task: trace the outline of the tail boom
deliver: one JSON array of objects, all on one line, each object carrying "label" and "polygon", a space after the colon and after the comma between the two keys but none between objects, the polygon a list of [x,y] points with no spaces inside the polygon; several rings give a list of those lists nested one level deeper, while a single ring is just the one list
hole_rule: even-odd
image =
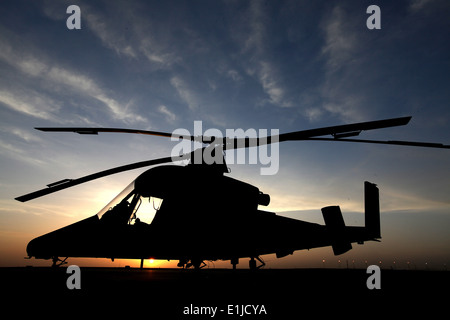
[{"label": "tail boom", "polygon": [[352,249],[351,242],[356,242],[360,244],[372,240],[376,241],[381,238],[380,218],[379,191],[376,185],[366,181],[365,184],[364,198],[365,210],[365,226],[345,226],[344,220],[339,206],[330,206],[322,208],[322,212],[329,240],[335,255],[340,255]]}]

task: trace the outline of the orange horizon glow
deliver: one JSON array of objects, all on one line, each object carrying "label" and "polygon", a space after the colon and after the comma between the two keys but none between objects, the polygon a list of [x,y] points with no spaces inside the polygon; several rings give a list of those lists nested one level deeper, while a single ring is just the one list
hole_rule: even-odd
[{"label": "orange horizon glow", "polygon": [[[377,264],[384,268],[428,270],[445,270],[449,262],[448,255],[434,255],[432,251],[437,249],[444,253],[448,240],[448,232],[444,231],[445,222],[434,222],[430,219],[428,225],[421,223],[407,228],[403,227],[405,221],[414,222],[414,217],[421,213],[382,213],[382,236],[381,243],[367,242],[361,246],[354,244],[352,250],[342,256],[334,256],[330,247],[298,251],[293,254],[278,260],[274,254],[262,256],[266,263],[266,268],[337,268],[341,267],[345,268],[348,260],[350,267],[363,268],[368,264]],[[13,224],[5,225],[6,230],[0,230],[0,267],[31,266],[51,266],[51,260],[25,260],[27,243],[34,238],[96,214],[90,210],[90,215],[70,215],[57,213],[67,213],[69,209],[73,212],[87,212],[92,201],[77,205],[78,209],[69,208],[62,199],[60,204],[51,206],[36,204],[24,204],[24,212],[17,211],[18,205],[14,203],[14,209],[10,207],[11,214],[21,217],[22,225]],[[102,258],[69,258],[67,263],[87,267],[124,267],[139,268],[140,260],[115,259],[114,263],[110,259]],[[177,260],[154,260],[145,259],[143,268],[177,268]],[[301,214],[290,214],[292,218],[323,224],[319,209]],[[362,213],[348,213],[343,210],[344,219],[347,225],[360,225],[364,222],[353,220],[364,218]],[[230,261],[205,261],[207,268],[232,268]],[[248,258],[241,258],[237,268],[248,268]],[[420,241],[425,236],[433,243],[433,247]],[[445,218],[447,214],[438,212],[435,217]],[[38,207],[43,211],[38,215],[32,213]],[[153,203],[147,201],[146,205],[153,210]],[[99,203],[103,199],[94,201]]]}]

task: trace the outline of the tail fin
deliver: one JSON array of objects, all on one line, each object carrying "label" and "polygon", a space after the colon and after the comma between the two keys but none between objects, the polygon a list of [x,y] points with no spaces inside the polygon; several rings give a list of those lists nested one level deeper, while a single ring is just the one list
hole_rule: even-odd
[{"label": "tail fin", "polygon": [[368,237],[375,238],[381,238],[380,219],[379,192],[377,185],[372,183],[365,181],[365,227]]},{"label": "tail fin", "polygon": [[345,232],[345,225],[341,211],[339,206],[329,206],[321,209],[325,223],[329,233],[332,240],[332,245],[333,251],[335,255],[339,255],[344,253],[352,249],[351,243],[346,239]]}]

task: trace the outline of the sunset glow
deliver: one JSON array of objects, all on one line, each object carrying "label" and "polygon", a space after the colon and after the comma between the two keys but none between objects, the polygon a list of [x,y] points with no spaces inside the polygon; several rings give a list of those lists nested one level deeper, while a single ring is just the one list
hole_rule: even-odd
[{"label": "sunset glow", "polygon": [[[183,129],[193,133],[195,121],[202,121],[202,130],[214,129],[223,133],[228,129],[278,130],[282,133],[366,121],[412,116],[409,125],[361,132],[361,139],[418,141],[450,144],[450,41],[450,7],[446,1],[377,1],[381,14],[380,28],[367,28],[367,1],[221,1],[189,2],[145,1],[77,2],[81,13],[81,28],[67,28],[69,1],[19,1],[0,2],[0,266],[50,266],[50,260],[25,260],[27,243],[34,238],[108,210],[108,204],[148,168],[142,168],[105,177],[24,203],[13,198],[44,188],[52,182],[82,177],[99,171],[145,160],[169,157],[178,142],[166,137],[137,134],[101,132],[97,135],[36,131],[36,127],[109,127],[171,132]],[[330,247],[299,251],[280,259],[272,255],[263,256],[267,268],[352,268],[366,268],[367,264],[376,264],[383,268],[444,270],[450,263],[450,150],[328,141],[291,141],[280,144],[276,175],[261,175],[261,164],[230,164],[228,176],[247,182],[270,196],[270,205],[261,209],[296,219],[323,224],[321,207],[340,205],[346,225],[364,226],[364,180],[376,183],[380,192],[382,242],[357,245],[343,256],[335,257]],[[139,267],[140,260],[73,258],[68,261],[81,266]],[[143,222],[151,223],[161,203],[160,199],[143,197],[137,215]],[[146,268],[175,268],[178,262],[153,258],[143,261]],[[197,190],[199,195],[185,202],[185,216],[194,214],[205,190]],[[174,195],[193,188],[190,182],[170,177]],[[206,261],[207,268],[231,268],[230,261]],[[217,203],[233,203],[233,197],[221,193]],[[206,241],[215,234],[212,228],[200,234]],[[242,258],[237,268],[248,268],[248,258]],[[167,234],[165,241],[170,241],[174,234]]]}]

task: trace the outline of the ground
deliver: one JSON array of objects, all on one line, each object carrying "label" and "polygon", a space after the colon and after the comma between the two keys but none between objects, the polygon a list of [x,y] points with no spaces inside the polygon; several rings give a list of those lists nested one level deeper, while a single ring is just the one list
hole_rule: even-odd
[{"label": "ground", "polygon": [[[31,312],[48,316],[95,316],[122,315],[161,319],[163,315],[167,319],[213,318],[230,319],[301,319],[327,316],[365,316],[380,318],[390,315],[408,315],[423,314],[427,317],[440,314],[445,310],[450,273],[445,271],[381,270],[380,279],[381,289],[368,289],[366,282],[370,274],[361,269],[264,269],[253,271],[248,270],[212,269],[193,270],[167,269],[80,268],[80,289],[68,289],[66,283],[71,274],[66,273],[67,268],[28,267],[24,268],[0,268],[5,307],[21,314]],[[203,312],[199,316],[185,313]],[[214,316],[210,312],[212,307],[216,310]]]}]

